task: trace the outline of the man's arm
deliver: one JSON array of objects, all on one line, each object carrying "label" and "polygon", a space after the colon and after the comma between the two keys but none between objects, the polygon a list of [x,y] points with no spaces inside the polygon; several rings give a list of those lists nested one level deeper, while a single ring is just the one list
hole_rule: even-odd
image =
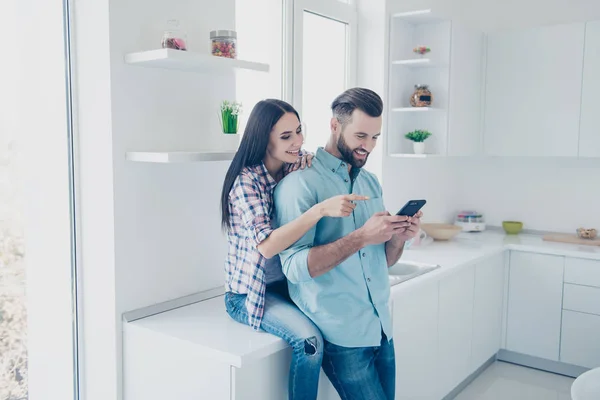
[{"label": "man's arm", "polygon": [[388,267],[395,265],[401,257],[404,249],[405,241],[401,239],[398,235],[393,235],[391,239],[386,242],[385,247],[387,263]]},{"label": "man's arm", "polygon": [[421,210],[413,217],[407,218],[408,226],[394,234],[389,241],[387,241],[385,246],[387,263],[388,263],[388,267],[394,266],[402,256],[406,241],[411,240],[418,234],[420,227],[420,221],[422,214]]},{"label": "man's arm", "polygon": [[[283,272],[289,281],[293,283],[308,281],[328,272],[367,245],[365,230],[359,229],[344,237],[334,242],[319,246],[313,247],[316,230],[316,225],[289,248],[280,253]],[[317,195],[314,189],[317,185],[313,183],[309,186],[301,174],[291,174],[279,183],[274,194],[276,225],[281,226],[287,224],[300,216],[316,204],[318,199]]]},{"label": "man's arm", "polygon": [[365,246],[365,239],[360,229],[359,229],[342,238],[328,244],[310,248],[308,255],[308,270],[311,277],[315,278],[328,272],[340,264],[352,255],[356,253]]}]

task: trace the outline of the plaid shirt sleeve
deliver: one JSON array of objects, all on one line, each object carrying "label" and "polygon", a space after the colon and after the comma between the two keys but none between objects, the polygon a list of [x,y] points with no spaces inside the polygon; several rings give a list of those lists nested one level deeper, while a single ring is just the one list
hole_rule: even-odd
[{"label": "plaid shirt sleeve", "polygon": [[266,239],[272,231],[271,222],[267,200],[262,194],[258,184],[250,175],[240,174],[234,184],[230,198],[232,202],[240,212],[242,221],[246,229],[252,236],[252,241],[246,244],[255,248],[251,250],[246,255],[252,259],[247,259],[245,265],[249,270],[244,271],[245,279],[245,285],[248,290],[245,304],[248,311],[248,323],[255,330],[259,330],[264,311],[266,285],[264,269],[260,266],[265,264],[259,261],[262,256],[255,247]]},{"label": "plaid shirt sleeve", "polygon": [[232,192],[232,202],[234,202],[240,211],[243,223],[253,235],[256,246],[266,239],[272,233],[271,219],[268,211],[269,209],[267,202],[268,200],[261,194],[260,189],[257,183],[251,176],[244,174],[240,174],[236,180]]}]

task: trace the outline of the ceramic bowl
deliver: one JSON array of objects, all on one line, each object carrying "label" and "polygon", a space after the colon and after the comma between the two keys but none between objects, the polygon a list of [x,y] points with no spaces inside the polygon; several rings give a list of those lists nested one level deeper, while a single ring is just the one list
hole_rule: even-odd
[{"label": "ceramic bowl", "polygon": [[507,234],[516,234],[520,233],[523,227],[523,223],[518,221],[503,221],[502,224],[503,229],[504,229]]},{"label": "ceramic bowl", "polygon": [[450,240],[455,236],[462,231],[461,227],[455,225],[439,223],[422,223],[421,228],[427,235],[435,240]]}]

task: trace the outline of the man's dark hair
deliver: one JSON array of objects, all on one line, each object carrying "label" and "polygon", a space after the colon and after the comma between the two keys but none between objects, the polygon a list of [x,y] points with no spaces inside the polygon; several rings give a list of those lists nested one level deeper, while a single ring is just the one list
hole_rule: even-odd
[{"label": "man's dark hair", "polygon": [[368,88],[350,88],[338,96],[332,103],[331,108],[334,116],[342,125],[343,128],[351,121],[351,117],[354,110],[358,109],[364,112],[371,117],[378,117],[382,114],[383,108],[383,103],[381,97],[376,93]]}]

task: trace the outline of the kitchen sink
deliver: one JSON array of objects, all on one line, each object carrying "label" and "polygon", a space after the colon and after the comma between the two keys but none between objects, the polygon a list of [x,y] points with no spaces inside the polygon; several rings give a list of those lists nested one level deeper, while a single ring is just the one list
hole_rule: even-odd
[{"label": "kitchen sink", "polygon": [[419,263],[406,261],[400,261],[393,266],[388,269],[390,283],[392,286],[406,281],[434,270],[440,268],[440,265],[423,263]]}]

